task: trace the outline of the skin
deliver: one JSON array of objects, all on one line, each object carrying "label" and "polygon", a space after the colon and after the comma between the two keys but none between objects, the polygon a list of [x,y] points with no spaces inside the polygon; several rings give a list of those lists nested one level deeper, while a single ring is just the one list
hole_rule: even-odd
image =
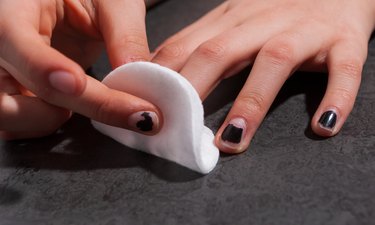
[{"label": "skin", "polygon": [[[228,0],[196,22],[167,40],[156,50],[153,61],[178,71],[189,79],[204,100],[220,81],[234,74],[251,63],[253,68],[225,121],[216,136],[216,143],[223,152],[238,153],[246,149],[285,80],[296,70],[317,71],[328,71],[329,79],[326,93],[311,122],[312,128],[320,136],[333,136],[340,130],[353,107],[361,79],[362,68],[367,56],[368,41],[375,25],[375,3],[371,0],[315,0]],[[0,5],[0,69],[0,134],[2,138],[13,139],[43,136],[53,132],[68,119],[73,111],[108,124],[133,129],[126,119],[136,111],[153,111],[160,115],[156,107],[135,96],[109,89],[97,81],[85,75],[84,70],[94,62],[101,49],[105,46],[113,67],[132,61],[149,59],[144,20],[145,12],[143,0],[114,0],[108,5],[99,0],[1,0]],[[232,119],[241,120],[245,130],[241,143],[233,145],[223,142],[220,135]],[[52,71],[63,71],[74,75],[73,84],[63,85],[66,91],[54,88],[48,78]],[[318,124],[321,114],[332,109],[337,115],[336,127],[327,129]]]},{"label": "skin", "polygon": [[[153,61],[178,71],[190,81],[197,90],[203,100],[220,81],[234,74],[249,64],[253,65],[250,75],[236,99],[233,106],[221,128],[217,132],[216,143],[222,151],[230,153],[238,153],[244,151],[249,145],[251,140],[285,81],[295,70],[316,71],[327,71],[329,77],[326,92],[311,122],[312,129],[316,134],[327,137],[337,134],[342,127],[352,109],[360,85],[362,68],[367,56],[368,41],[375,26],[375,2],[371,0],[266,0],[228,0],[194,23],[168,39],[157,49]],[[242,140],[238,145],[225,142],[220,138],[224,129],[232,119],[243,121],[241,125],[245,128]],[[337,115],[337,121],[335,127],[328,129],[321,126],[318,121],[322,114],[329,110],[333,110]]]},{"label": "skin", "polygon": [[[161,115],[157,108],[150,103],[129,94],[110,89],[105,86],[98,81],[86,75],[84,71],[95,62],[99,54],[105,46],[113,68],[128,62],[150,60],[150,55],[147,43],[144,19],[146,11],[143,0],[111,0],[111,4],[98,0],[0,0],[0,136],[4,139],[14,139],[38,137],[52,133],[68,119],[73,111],[107,124],[130,129],[136,130],[135,125],[128,122],[128,117],[136,112],[145,111],[151,111]],[[69,74],[69,79],[51,78],[54,72]],[[56,82],[60,85],[56,89]]]}]

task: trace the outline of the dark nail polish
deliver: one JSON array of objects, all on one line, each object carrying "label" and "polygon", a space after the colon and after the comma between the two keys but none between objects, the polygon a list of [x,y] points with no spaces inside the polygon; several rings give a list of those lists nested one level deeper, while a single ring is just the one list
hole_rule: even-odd
[{"label": "dark nail polish", "polygon": [[130,126],[135,127],[133,128],[142,132],[149,132],[156,129],[158,125],[158,119],[156,113],[152,112],[138,112],[136,113],[135,113],[129,117],[129,122]]},{"label": "dark nail polish", "polygon": [[327,111],[323,113],[319,120],[319,124],[324,128],[331,129],[335,126],[337,117],[336,113],[333,111]]},{"label": "dark nail polish", "polygon": [[241,142],[243,130],[243,128],[241,128],[237,127],[232,124],[228,124],[226,128],[224,130],[221,136],[221,139],[224,141],[226,141],[237,144]]},{"label": "dark nail polish", "polygon": [[153,127],[153,123],[152,118],[148,112],[144,112],[140,115],[145,118],[143,119],[145,120],[138,121],[136,125],[141,131],[151,131]]}]

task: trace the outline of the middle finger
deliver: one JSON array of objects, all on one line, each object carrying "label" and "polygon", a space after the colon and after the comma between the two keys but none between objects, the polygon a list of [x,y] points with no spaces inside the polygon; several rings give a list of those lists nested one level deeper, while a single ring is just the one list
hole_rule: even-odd
[{"label": "middle finger", "polygon": [[255,17],[238,26],[228,30],[200,45],[187,61],[185,65],[181,70],[181,74],[185,76],[192,84],[196,89],[202,99],[206,97],[214,87],[223,77],[228,70],[239,65],[245,67],[251,63],[260,49],[271,37],[276,35],[288,27],[291,21],[286,19],[281,22],[277,20],[269,20],[269,18],[263,17]]}]

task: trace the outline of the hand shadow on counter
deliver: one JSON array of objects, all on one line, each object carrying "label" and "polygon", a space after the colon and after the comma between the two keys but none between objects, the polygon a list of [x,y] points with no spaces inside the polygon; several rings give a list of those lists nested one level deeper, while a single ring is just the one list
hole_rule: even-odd
[{"label": "hand shadow on counter", "polygon": [[[328,77],[326,73],[306,72],[296,72],[284,84],[270,108],[266,116],[270,115],[275,110],[281,105],[286,103],[291,98],[298,95],[304,95],[306,111],[308,113],[309,119],[305,128],[305,136],[314,140],[319,140],[326,139],[313,133],[310,122],[324,95],[326,89]],[[206,125],[212,129],[215,133],[219,129],[231,107],[235,99],[239,93],[249,74],[251,69],[250,66],[236,75],[228,79],[222,81],[204,102],[205,110],[205,116],[209,118],[211,115],[216,114],[214,120],[206,121]],[[224,107],[226,111],[222,111]]]},{"label": "hand shadow on counter", "polygon": [[[125,168],[140,167],[148,171],[162,179],[172,182],[184,182],[201,178],[203,175],[169,161],[126,147],[110,138],[103,135],[94,129],[91,124],[89,119],[79,115],[75,114],[61,129],[54,134],[44,138],[6,142],[3,143],[0,155],[0,167],[25,167],[34,169],[63,170],[71,171]],[[295,95],[304,94],[306,97],[306,107],[311,119],[324,93],[327,78],[326,74],[308,73],[297,73],[289,79],[281,90],[270,110],[269,114],[279,106]],[[215,132],[223,121],[228,110],[224,112],[216,113],[231,104],[237,95],[246,79],[249,69],[249,67],[238,75],[223,81],[204,103],[206,116],[213,116],[212,122],[207,125]],[[308,138],[317,138],[312,132],[308,124],[305,134]]]},{"label": "hand shadow on counter", "polygon": [[149,154],[129,148],[102,134],[94,129],[89,119],[79,115],[74,114],[72,118],[58,131],[54,134],[43,138],[5,142],[2,147],[0,157],[0,167],[17,167],[30,168],[36,170],[42,169],[53,170],[79,171],[101,169],[110,169],[139,167],[154,174],[162,179],[173,182],[184,182],[200,178],[202,175],[177,164]]}]

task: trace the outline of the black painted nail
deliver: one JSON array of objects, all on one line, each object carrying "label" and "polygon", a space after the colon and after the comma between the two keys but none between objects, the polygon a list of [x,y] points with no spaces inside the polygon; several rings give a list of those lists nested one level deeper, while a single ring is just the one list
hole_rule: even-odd
[{"label": "black painted nail", "polygon": [[243,130],[243,128],[236,127],[236,126],[232,124],[228,124],[226,128],[224,130],[221,136],[221,139],[224,141],[226,141],[237,144],[241,142]]},{"label": "black painted nail", "polygon": [[157,129],[159,124],[158,125],[158,121],[159,121],[157,116],[156,113],[152,112],[139,112],[132,114],[129,118],[129,122],[130,126],[134,128],[134,130],[136,130],[142,132],[150,132]]},{"label": "black painted nail", "polygon": [[319,125],[320,123],[321,127],[328,129],[333,129],[336,123],[337,117],[336,113],[333,111],[327,111],[323,113],[319,120]]}]

